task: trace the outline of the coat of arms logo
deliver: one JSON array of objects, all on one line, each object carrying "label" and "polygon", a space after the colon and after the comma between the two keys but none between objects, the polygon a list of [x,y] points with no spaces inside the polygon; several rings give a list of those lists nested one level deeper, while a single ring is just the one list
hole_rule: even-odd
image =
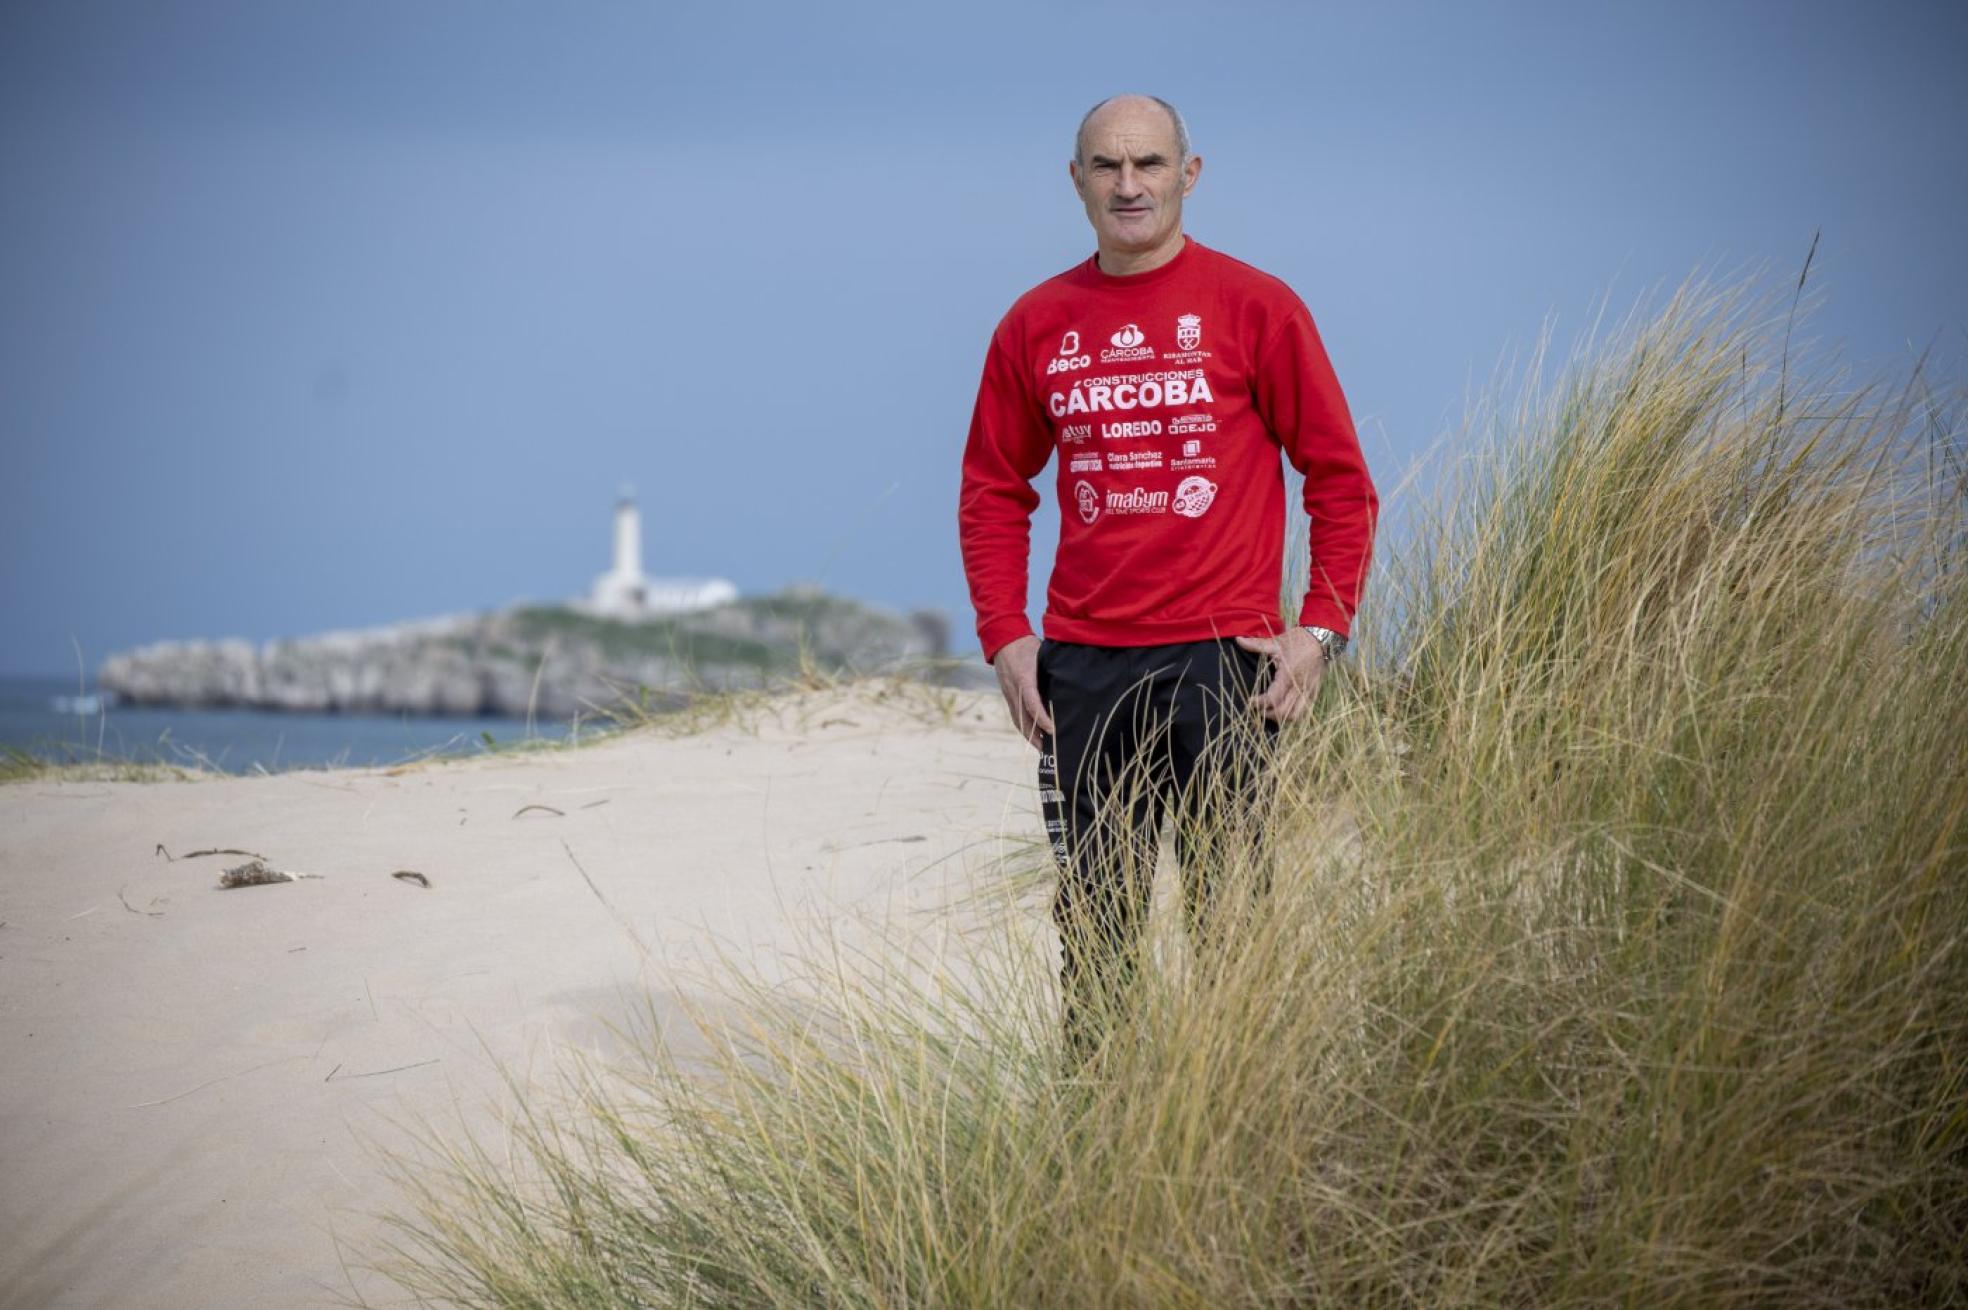
[{"label": "coat of arms logo", "polygon": [[1182,350],[1193,350],[1199,347],[1202,321],[1199,315],[1185,314],[1178,317],[1177,321],[1176,340]]}]

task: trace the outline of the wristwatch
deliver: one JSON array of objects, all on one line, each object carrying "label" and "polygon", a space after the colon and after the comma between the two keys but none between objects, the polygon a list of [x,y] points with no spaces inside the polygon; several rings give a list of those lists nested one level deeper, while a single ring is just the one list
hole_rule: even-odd
[{"label": "wristwatch", "polygon": [[1314,625],[1302,625],[1319,643],[1323,652],[1325,663],[1329,664],[1340,656],[1348,646],[1348,638],[1328,628]]}]

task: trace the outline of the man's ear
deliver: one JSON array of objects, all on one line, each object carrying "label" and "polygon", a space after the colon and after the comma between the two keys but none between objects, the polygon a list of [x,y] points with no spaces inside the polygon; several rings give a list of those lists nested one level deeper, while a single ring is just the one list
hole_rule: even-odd
[{"label": "man's ear", "polygon": [[1069,159],[1069,174],[1076,192],[1084,199],[1084,191],[1079,166],[1077,159]]},{"label": "man's ear", "polygon": [[1183,186],[1183,194],[1185,198],[1194,190],[1203,165],[1203,158],[1199,155],[1191,155],[1184,165],[1185,180]]}]

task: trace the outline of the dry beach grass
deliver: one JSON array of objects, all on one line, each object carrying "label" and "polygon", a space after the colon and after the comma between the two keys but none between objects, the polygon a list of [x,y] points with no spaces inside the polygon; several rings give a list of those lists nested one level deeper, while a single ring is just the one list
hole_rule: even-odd
[{"label": "dry beach grass", "polygon": [[[1028,751],[991,697],[904,681],[837,684],[808,670],[783,694],[709,697],[588,744],[170,786],[27,766],[0,793],[0,1050],[0,1306],[81,1305],[863,1306],[1944,1305],[1968,1302],[1967,773],[1968,565],[1960,398],[1907,382],[1861,387],[1795,351],[1790,296],[1692,284],[1542,376],[1538,362],[1473,414],[1440,487],[1378,564],[1359,644],[1280,751],[1273,888],[1208,970],[1196,966],[1165,881],[1137,994],[1092,1068],[1061,1077],[1046,866]],[[319,879],[219,892],[218,876],[247,854]],[[1227,904],[1250,906],[1251,855],[1230,833]]]},{"label": "dry beach grass", "polygon": [[[737,960],[706,985],[729,1004],[689,1030],[643,1025],[610,1060],[570,1063],[556,1088],[527,1091],[496,1141],[428,1128],[417,1149],[390,1157],[408,1196],[375,1260],[407,1291],[435,1303],[487,1306],[1947,1305],[1968,1300],[1967,774],[1968,596],[1961,405],[1924,382],[1859,387],[1793,349],[1793,298],[1694,283],[1577,353],[1548,384],[1538,364],[1475,413],[1437,499],[1417,514],[1409,551],[1380,564],[1358,662],[1328,684],[1318,716],[1284,740],[1274,831],[1278,883],[1210,971],[1195,968],[1165,907],[1138,997],[1085,1077],[1058,1077],[1049,935],[1035,930],[1046,880],[1029,844],[1006,858],[998,913],[977,916],[960,957],[883,944],[878,923],[845,948],[823,931],[768,984]],[[1216,871],[1231,886],[1249,883],[1247,852]]]}]

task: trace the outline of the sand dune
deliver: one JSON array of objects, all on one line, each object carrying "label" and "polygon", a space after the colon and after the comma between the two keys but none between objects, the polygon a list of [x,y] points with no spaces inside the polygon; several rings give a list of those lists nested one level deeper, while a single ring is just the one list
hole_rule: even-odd
[{"label": "sand dune", "polygon": [[[1030,749],[1010,731],[994,695],[963,693],[949,714],[867,687],[781,699],[749,721],[682,737],[641,735],[578,750],[394,770],[355,770],[175,783],[29,782],[0,790],[0,1306],[264,1306],[323,1304],[358,1289],[381,1305],[397,1298],[382,1280],[341,1265],[366,1240],[391,1193],[358,1142],[413,1115],[495,1129],[496,1061],[545,1082],[560,1044],[607,1052],[609,1022],[641,988],[672,1009],[717,945],[768,973],[803,930],[865,912],[931,935],[950,930],[945,901],[993,858],[996,837],[1036,838]],[[218,874],[240,856],[182,857],[204,847],[239,847],[319,879],[220,892]],[[390,877],[396,869],[423,872],[430,889]]]}]

